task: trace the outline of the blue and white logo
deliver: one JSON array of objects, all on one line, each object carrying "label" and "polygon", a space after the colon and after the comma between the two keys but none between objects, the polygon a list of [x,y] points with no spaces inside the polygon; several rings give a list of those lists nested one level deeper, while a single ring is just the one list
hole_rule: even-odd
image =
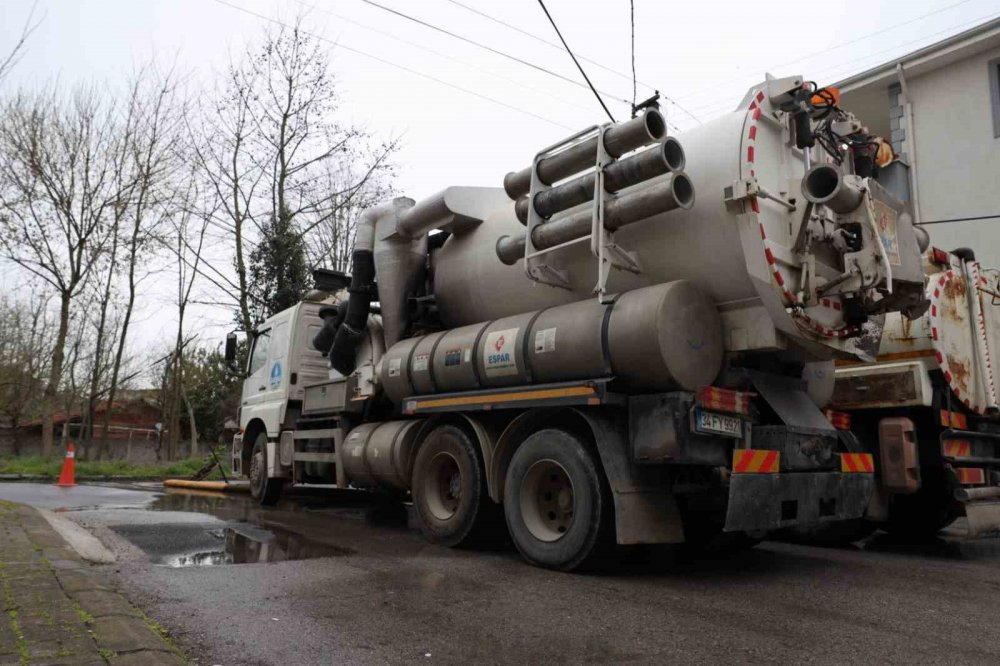
[{"label": "blue and white logo", "polygon": [[269,389],[275,389],[280,386],[282,379],[282,368],[280,362],[275,362],[271,369],[269,380]]}]

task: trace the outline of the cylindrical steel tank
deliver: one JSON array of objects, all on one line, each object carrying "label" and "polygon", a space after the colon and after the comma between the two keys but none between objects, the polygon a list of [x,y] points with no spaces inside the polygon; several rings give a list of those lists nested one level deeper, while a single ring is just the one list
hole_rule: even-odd
[{"label": "cylindrical steel tank", "polygon": [[345,473],[350,482],[357,487],[385,486],[400,489],[408,489],[412,470],[413,448],[422,420],[413,420],[365,423],[352,430],[343,443],[342,459]]},{"label": "cylindrical steel tank", "polygon": [[[858,336],[858,328],[847,325],[842,294],[802,300],[798,292],[805,280],[812,286],[837,279],[846,272],[844,256],[831,245],[816,241],[806,254],[795,248],[806,202],[801,189],[806,160],[790,138],[787,118],[768,97],[765,83],[748,93],[740,109],[678,135],[686,157],[685,171],[698,194],[691,209],[676,209],[620,228],[613,239],[617,247],[636,256],[639,273],[612,269],[606,290],[612,294],[684,279],[695,284],[719,307],[725,323],[724,346],[730,351],[779,349],[808,361],[855,353],[860,345],[877,346],[878,329]],[[432,255],[434,295],[444,325],[458,327],[593,298],[599,266],[588,242],[561,247],[544,257],[544,264],[565,276],[569,289],[528,279],[523,258],[507,266],[496,256],[499,239],[524,237],[525,229],[515,214],[515,201],[508,202],[471,229],[451,235]],[[919,258],[909,225],[894,221],[880,232],[883,246],[905,248],[894,258],[919,273]],[[864,224],[865,250],[874,248],[872,224]],[[622,191],[622,195],[671,177],[667,174]],[[813,165],[825,160],[818,146],[812,152]],[[809,276],[803,276],[803,265],[813,268]],[[590,202],[569,212],[587,210]],[[893,276],[904,272],[893,266]],[[863,256],[879,256],[876,250]]]},{"label": "cylindrical steel tank", "polygon": [[691,282],[675,281],[626,292],[604,305],[593,298],[401,341],[384,355],[381,370],[381,386],[393,402],[414,395],[540,383],[546,383],[613,376],[626,388],[640,390],[694,389],[712,382],[720,369],[723,354],[721,317],[713,303]]}]

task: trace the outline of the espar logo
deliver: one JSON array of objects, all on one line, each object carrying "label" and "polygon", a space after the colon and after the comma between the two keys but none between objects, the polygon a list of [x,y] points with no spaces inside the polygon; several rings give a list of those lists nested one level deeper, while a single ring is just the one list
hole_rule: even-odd
[{"label": "espar logo", "polygon": [[497,352],[501,351],[505,343],[505,337],[502,335],[500,335],[495,342],[494,346]]}]

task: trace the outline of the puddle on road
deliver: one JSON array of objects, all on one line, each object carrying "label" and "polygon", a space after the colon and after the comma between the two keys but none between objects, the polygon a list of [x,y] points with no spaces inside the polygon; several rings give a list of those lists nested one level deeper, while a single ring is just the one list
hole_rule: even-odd
[{"label": "puddle on road", "polygon": [[189,567],[285,561],[349,555],[353,553],[352,549],[313,542],[299,535],[281,531],[253,529],[253,535],[228,527],[221,530],[212,530],[208,532],[219,539],[221,547],[217,550],[210,550],[171,556],[161,563],[171,567]]}]

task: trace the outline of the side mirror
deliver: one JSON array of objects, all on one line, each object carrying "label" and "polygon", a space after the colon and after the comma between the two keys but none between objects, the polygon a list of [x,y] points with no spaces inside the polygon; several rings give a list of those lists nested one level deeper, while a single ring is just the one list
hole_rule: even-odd
[{"label": "side mirror", "polygon": [[233,331],[227,334],[225,343],[224,356],[226,363],[231,366],[235,364],[237,357],[237,336]]}]

